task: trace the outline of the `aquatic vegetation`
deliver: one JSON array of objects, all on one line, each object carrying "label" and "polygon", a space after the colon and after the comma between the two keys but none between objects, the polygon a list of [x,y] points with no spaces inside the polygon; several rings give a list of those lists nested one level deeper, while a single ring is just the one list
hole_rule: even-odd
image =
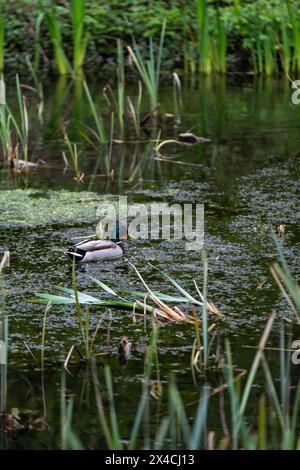
[{"label": "aquatic vegetation", "polygon": [[27,57],[26,60],[28,67],[28,68],[31,73],[33,80],[35,88],[33,88],[38,98],[38,116],[41,123],[43,122],[44,99],[44,95],[43,84],[42,80],[39,79],[36,72],[36,66],[34,66],[31,62],[29,57]]},{"label": "aquatic vegetation", "polygon": [[38,0],[38,7],[37,14],[35,20],[35,41],[33,59],[33,64],[32,66],[35,74],[39,73],[39,69],[41,64],[41,60],[42,48],[41,41],[42,33],[41,35],[42,30],[42,26],[45,18],[45,13],[41,7],[42,1]]},{"label": "aquatic vegetation", "polygon": [[173,92],[174,110],[175,114],[179,115],[179,110],[182,109],[183,105],[182,96],[182,88],[180,79],[177,73],[175,71],[173,74]]},{"label": "aquatic vegetation", "polygon": [[23,158],[26,164],[28,163],[28,150],[29,128],[29,124],[26,97],[22,93],[19,77],[17,74],[16,79],[16,88],[19,108],[19,112],[20,120],[18,125],[16,120],[14,120],[16,130],[19,136],[21,141],[22,151]]},{"label": "aquatic vegetation", "polygon": [[71,13],[73,29],[73,69],[75,73],[78,72],[83,65],[84,61],[89,38],[89,34],[84,32],[85,3],[85,0],[71,0]]},{"label": "aquatic vegetation", "polygon": [[221,11],[218,7],[217,12],[217,47],[216,45],[217,51],[217,70],[221,73],[226,73],[227,65],[227,25],[224,19],[221,15]]},{"label": "aquatic vegetation", "polygon": [[[298,189],[297,156],[297,106],[291,107],[289,81],[283,87],[276,81],[250,76],[243,87],[232,77],[233,89],[226,91],[226,76],[199,78],[200,94],[180,70],[183,54],[187,51],[186,70],[225,74],[239,68],[268,76],[283,70],[288,74],[297,72],[296,43],[287,3],[276,0],[260,16],[253,2],[222,2],[214,9],[211,1],[198,2],[202,34],[198,34],[196,2],[183,3],[179,21],[170,14],[177,2],[169,6],[157,89],[152,98],[145,80],[155,89],[158,55],[155,46],[162,35],[160,15],[142,35],[133,33],[147,74],[144,80],[138,69],[138,83],[132,83],[132,64],[136,73],[138,57],[135,47],[125,61],[123,41],[127,45],[128,33],[122,33],[111,24],[111,38],[122,37],[122,41],[111,40],[111,51],[103,51],[107,42],[104,17],[100,39],[92,37],[87,50],[79,51],[86,37],[83,26],[95,31],[95,19],[88,17],[90,5],[77,16],[78,29],[75,35],[75,18],[63,6],[55,9],[64,53],[71,57],[73,42],[78,44],[78,54],[69,68],[105,73],[109,65],[115,70],[104,91],[107,107],[97,80],[92,84],[62,76],[53,101],[52,82],[41,85],[40,74],[54,63],[45,18],[32,16],[30,32],[32,47],[27,55],[27,82],[17,79],[17,93],[9,83],[8,105],[1,106],[1,183],[10,188],[26,188],[0,192],[0,243],[3,253],[14,239],[13,269],[8,270],[9,254],[0,263],[0,337],[7,345],[8,327],[3,313],[10,313],[9,375],[1,365],[0,447],[18,448],[22,446],[71,449],[106,447],[112,449],[294,449],[299,448],[300,383],[294,366],[292,338],[297,334],[300,321],[300,296],[297,259],[298,228],[294,206]],[[156,199],[182,204],[191,200],[205,203],[208,214],[207,232],[208,262],[205,251],[196,253],[182,252],[180,242],[140,240],[128,247],[128,261],[103,265],[71,266],[64,252],[71,238],[92,232],[100,203],[117,201],[111,194],[126,194],[131,202],[144,202],[146,206]],[[16,440],[10,431],[10,420],[18,424],[20,404],[45,418],[40,431]],[[46,159],[45,167],[24,175],[35,157]],[[6,42],[5,69],[12,67],[10,45]],[[270,234],[270,225],[277,233],[277,258]],[[206,140],[198,136],[207,134],[215,141],[210,145],[194,145]],[[289,5],[296,24],[300,16],[292,0]],[[159,117],[148,100],[161,101]],[[63,150],[71,172],[64,171],[61,156]],[[153,7],[163,14],[167,8],[158,0]],[[115,1],[101,5],[104,12],[115,7]],[[173,155],[155,155],[167,149],[168,142]],[[226,316],[222,316],[211,300],[215,300]],[[145,5],[135,8],[137,20]],[[119,62],[105,64],[108,56]],[[181,32],[187,19],[184,43]],[[267,322],[263,325],[271,309],[276,309]],[[14,173],[8,170],[7,159],[13,166]],[[167,86],[160,88],[165,73]],[[73,177],[84,184],[74,186]],[[158,268],[146,263],[149,258]],[[5,25],[7,31],[11,29],[9,20]],[[96,52],[100,58],[92,64]],[[84,54],[91,54],[83,64]],[[83,191],[93,186],[95,192]],[[68,186],[75,191],[60,190]],[[119,29],[124,19],[119,16]]]},{"label": "aquatic vegetation", "polygon": [[131,119],[132,119],[135,131],[136,137],[140,139],[141,125],[141,120],[140,111],[142,100],[142,82],[138,80],[138,93],[135,104],[134,104],[132,100],[128,95],[127,98],[128,112]]},{"label": "aquatic vegetation", "polygon": [[118,89],[118,99],[117,112],[120,129],[121,135],[122,137],[124,130],[124,126],[125,104],[125,83],[124,60],[123,43],[119,38],[117,41],[117,61],[118,65],[117,67]]},{"label": "aquatic vegetation", "polygon": [[211,40],[209,32],[209,24],[207,8],[207,0],[197,0],[197,11],[198,33],[198,37],[200,58],[199,71],[208,74],[210,74],[212,70],[212,49]]},{"label": "aquatic vegetation", "polygon": [[[174,378],[169,379],[168,394],[168,415],[160,419],[158,424],[156,433],[151,440],[150,436],[147,437],[147,449],[159,449],[164,448],[165,440],[171,439],[170,445],[173,449],[178,447],[182,443],[177,442],[178,437],[181,433],[172,432],[179,428],[182,433],[185,448],[192,449],[199,448],[200,444],[205,438],[205,429],[209,396],[209,388],[204,386],[200,395],[198,409],[192,427],[188,422],[182,400],[175,382]],[[145,428],[145,420],[149,419],[149,415],[147,411],[150,407],[151,398],[155,396],[158,401],[160,396],[154,395],[153,390],[153,381],[152,374],[156,363],[157,345],[159,331],[153,323],[153,328],[148,348],[146,352],[144,364],[144,375],[142,387],[142,392],[131,428],[129,431],[129,438],[125,449],[132,450],[140,448],[139,442],[143,423]],[[104,371],[107,394],[109,400],[108,407],[108,417],[105,411],[105,406],[103,398],[103,392],[100,386],[95,358],[92,363],[92,369],[96,401],[100,425],[105,438],[108,449],[124,449],[124,442],[118,421],[117,408],[115,404],[113,388],[113,383],[110,368],[106,366]]]},{"label": "aquatic vegetation", "polygon": [[8,334],[8,318],[5,312],[5,295],[4,290],[5,286],[2,281],[3,270],[10,266],[10,254],[8,250],[4,254],[0,263],[0,413],[4,412],[6,408],[7,388],[7,368],[8,346],[9,337]]},{"label": "aquatic vegetation", "polygon": [[[218,7],[217,7],[213,17],[213,22],[211,19],[210,13],[207,0],[197,0],[197,15],[199,58],[199,71],[206,74],[210,74],[215,71],[221,73],[226,73],[227,67],[227,22],[223,15],[223,9]],[[213,29],[210,25],[213,23]]]},{"label": "aquatic vegetation", "polygon": [[[287,0],[285,0],[285,3],[290,21],[292,27],[293,37],[294,38],[293,45],[293,53],[292,70],[300,72],[300,31],[299,18],[297,22],[297,16],[299,17],[298,10],[296,12],[295,6]],[[285,42],[285,51],[288,51],[288,47]],[[286,34],[285,36],[285,40],[287,43]],[[288,55],[287,57],[289,57],[289,53]]]},{"label": "aquatic vegetation", "polygon": [[55,9],[52,9],[51,12],[47,13],[45,17],[47,22],[49,31],[53,45],[54,55],[56,66],[59,74],[64,75],[68,74],[70,72],[71,68],[70,64],[68,60],[64,51],[63,42],[61,34],[61,26],[57,18]]},{"label": "aquatic vegetation", "polygon": [[9,267],[10,263],[10,252],[8,251],[7,250],[4,254],[0,263],[0,275],[4,269],[4,268]]},{"label": "aquatic vegetation", "polygon": [[158,157],[162,156],[160,151],[162,147],[166,145],[167,144],[172,144],[170,143],[181,145],[191,146],[195,144],[206,142],[208,142],[211,140],[206,138],[198,136],[190,132],[187,132],[179,134],[177,140],[173,139],[169,139],[163,140],[160,139],[160,131],[157,137],[155,148],[155,153]]},{"label": "aquatic vegetation", "polygon": [[16,148],[13,148],[12,137],[12,117],[7,107],[6,103],[0,103],[0,139],[4,158],[10,161],[13,159],[16,152]]},{"label": "aquatic vegetation", "polygon": [[[207,304],[201,319],[205,322],[204,330],[206,336],[204,339],[205,347],[207,352],[207,316],[206,309],[216,316],[221,316],[220,311],[211,303],[197,290],[201,300],[198,300],[181,287],[176,281],[166,274],[164,275],[176,288],[183,296],[179,297],[168,295],[151,290],[135,266],[127,260],[134,270],[147,291],[146,292],[128,291],[116,291],[111,288],[98,279],[91,277],[92,281],[112,296],[120,300],[103,300],[83,293],[78,291],[73,291],[67,288],[60,286],[56,286],[56,289],[69,294],[69,297],[44,293],[34,293],[38,299],[34,302],[39,303],[46,303],[50,302],[54,305],[66,305],[75,304],[78,309],[80,305],[91,305],[114,308],[122,308],[127,310],[147,312],[159,317],[165,320],[195,324],[201,320],[190,313],[185,313],[178,307],[171,307],[164,302],[192,304],[196,306],[203,307],[203,303]],[[124,294],[129,294],[134,297],[134,301],[124,297]],[[147,299],[151,300],[154,306],[147,305]],[[139,296],[143,298],[144,302],[138,301]]]},{"label": "aquatic vegetation", "polygon": [[[64,43],[61,32],[61,22],[58,17],[57,8],[53,7],[50,12],[46,13],[45,16],[51,38],[53,45],[54,54],[56,66],[59,74],[63,75],[70,74],[77,74],[82,68],[84,61],[89,38],[89,34],[84,32],[85,4],[85,0],[72,0],[70,5],[73,39],[73,69],[67,57],[64,47]],[[66,9],[66,13],[68,13],[68,9]]]},{"label": "aquatic vegetation", "polygon": [[[167,9],[165,3],[159,0],[149,6],[143,3],[137,7],[131,0],[126,0],[121,4],[126,13],[126,20],[120,17],[120,1],[114,0],[105,5],[79,0],[72,0],[70,4],[47,2],[28,0],[24,8],[14,11],[14,4],[4,9],[2,15],[6,25],[6,42],[13,51],[7,61],[8,65],[21,66],[24,71],[26,67],[24,58],[17,61],[18,51],[33,58],[34,69],[47,68],[54,63],[58,74],[78,74],[83,66],[93,72],[102,64],[98,57],[103,57],[105,61],[110,61],[119,51],[115,45],[117,38],[122,37],[124,43],[129,44],[133,35],[140,51],[150,36],[158,40],[161,18],[166,18],[168,29],[165,40],[168,62],[167,67],[172,70],[180,63],[184,68],[186,77],[193,83],[196,75],[197,66],[201,73],[226,73],[228,68],[241,71],[250,71],[266,75],[277,72],[279,63],[285,73],[299,70],[299,18],[297,0],[258,0],[254,2],[242,2],[234,0],[226,2],[215,2],[204,0],[187,0],[183,5],[178,1],[174,1]],[[34,33],[25,38],[17,33],[21,25],[25,32],[31,24],[34,20]],[[40,34],[44,29],[44,21],[48,28],[49,34]],[[138,52],[133,49],[134,54],[139,62]],[[32,9],[36,15],[33,19]],[[88,53],[88,61],[84,60]]]},{"label": "aquatic vegetation", "polygon": [[42,330],[41,352],[41,356],[40,363],[41,370],[44,370],[45,360],[45,348],[46,328],[46,323],[48,314],[51,309],[52,305],[49,302],[45,310],[44,314]]},{"label": "aquatic vegetation", "polygon": [[101,116],[97,111],[96,105],[92,97],[88,86],[86,82],[83,83],[84,87],[88,101],[89,105],[94,121],[96,127],[96,131],[90,128],[88,128],[96,138],[99,144],[102,144],[107,142],[106,134],[104,126],[102,117]]},{"label": "aquatic vegetation", "polygon": [[[44,227],[52,224],[63,223],[88,222],[93,224],[95,220],[95,212],[98,204],[112,199],[110,197],[98,195],[92,192],[85,191],[75,192],[65,190],[40,192],[33,189],[18,189],[16,190],[0,191],[0,221],[1,225],[7,228],[18,227]],[[8,221],[6,214],[9,211],[10,216]]]},{"label": "aquatic vegetation", "polygon": [[[61,126],[64,137],[65,142],[68,148],[72,166],[75,174],[74,178],[77,183],[81,183],[82,182],[84,177],[84,173],[80,171],[79,167],[79,163],[78,161],[80,153],[78,150],[77,144],[72,144],[68,135],[65,125],[62,122]],[[63,157],[66,164],[66,169],[68,165],[68,160],[66,156],[65,152],[63,152]]]},{"label": "aquatic vegetation", "polygon": [[[18,117],[13,114],[7,103],[0,104],[0,138],[4,155],[11,165],[11,167],[17,171],[22,165],[26,172],[29,168],[28,142],[29,138],[29,123],[26,97],[22,93],[20,81],[18,75],[16,75],[16,91],[19,115]],[[18,159],[20,154],[23,158],[23,160]],[[15,137],[15,144],[13,142]]]},{"label": "aquatic vegetation", "polygon": [[2,72],[4,68],[4,50],[5,32],[5,27],[4,18],[2,13],[0,9],[0,72]]},{"label": "aquatic vegetation", "polygon": [[[144,362],[144,375],[142,383],[142,391],[134,418],[129,428],[121,429],[113,387],[113,380],[110,368],[106,365],[104,371],[106,391],[100,385],[95,355],[91,363],[95,397],[101,429],[108,449],[125,449],[132,450],[146,447],[150,449],[181,448],[193,450],[200,449],[267,449],[271,448],[290,449],[298,448],[297,427],[300,402],[300,380],[291,399],[291,349],[286,349],[284,327],[281,328],[279,355],[280,355],[280,396],[279,396],[267,362],[265,350],[276,316],[275,311],[270,317],[265,327],[251,366],[249,370],[236,374],[233,364],[230,342],[226,340],[226,352],[221,365],[225,381],[217,388],[213,388],[206,383],[199,389],[199,397],[193,419],[189,419],[180,393],[173,375],[169,376],[168,384],[161,385],[157,368],[158,341],[160,330],[154,323]],[[210,410],[215,399],[221,394],[228,401],[231,424],[223,438],[216,442],[216,432],[210,423]],[[260,369],[263,373],[263,389],[258,403],[257,414],[250,417],[247,411],[251,396],[255,393],[253,385]],[[167,412],[160,415],[154,430],[149,433],[149,411],[154,402],[160,401],[164,399],[167,403]],[[221,410],[218,419],[221,423],[226,419]],[[241,381],[247,371],[247,380],[243,387]],[[128,442],[124,441],[123,435],[129,436]],[[154,392],[154,384],[160,392]]]},{"label": "aquatic vegetation", "polygon": [[67,396],[66,381],[66,376],[64,372],[62,372],[61,379],[60,405],[60,425],[61,437],[60,448],[63,450],[82,450],[83,446],[74,431],[72,426],[73,412],[73,408],[74,400],[72,396]]},{"label": "aquatic vegetation", "polygon": [[287,301],[290,308],[295,316],[297,322],[300,323],[300,288],[296,281],[293,277],[284,256],[282,248],[277,237],[273,235],[274,240],[276,244],[277,250],[279,255],[280,263],[275,263],[270,267],[271,273],[280,289],[284,297]]},{"label": "aquatic vegetation", "polygon": [[7,407],[7,370],[8,344],[9,340],[8,327],[8,319],[7,315],[3,314],[0,309],[0,338],[1,342],[0,347],[0,360],[1,358],[0,365],[0,413],[4,413]]},{"label": "aquatic vegetation", "polygon": [[158,96],[161,65],[164,42],[166,27],[166,20],[164,20],[161,31],[160,40],[157,50],[157,55],[155,58],[153,39],[149,38],[149,56],[146,60],[142,54],[140,48],[135,40],[133,40],[133,46],[128,46],[127,49],[141,77],[148,92],[150,98],[152,109],[155,110],[158,105]]}]

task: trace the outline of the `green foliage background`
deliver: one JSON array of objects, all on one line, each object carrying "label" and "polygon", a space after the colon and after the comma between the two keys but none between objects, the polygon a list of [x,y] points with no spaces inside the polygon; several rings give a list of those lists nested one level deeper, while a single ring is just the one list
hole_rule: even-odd
[{"label": "green foliage background", "polygon": [[[86,68],[93,71],[103,64],[108,65],[116,61],[116,38],[122,38],[128,45],[133,35],[140,44],[146,44],[146,38],[152,36],[158,40],[163,19],[167,19],[164,68],[182,66],[188,45],[191,54],[197,56],[198,37],[196,0],[108,0],[86,0],[85,29],[91,34],[85,64]],[[208,22],[210,34],[216,34],[216,18],[218,10],[226,25],[228,42],[227,59],[230,68],[240,69],[251,68],[251,48],[257,43],[257,38],[262,41],[269,35],[275,50],[279,48],[275,32],[280,31],[282,20],[286,25],[291,43],[293,42],[292,27],[287,14],[283,19],[283,7],[285,2],[281,0],[208,0]],[[71,58],[72,38],[69,4],[66,0],[11,0],[3,4],[5,23],[5,70],[25,68],[25,55],[34,56],[35,24],[38,8],[49,10],[54,6],[62,26],[62,33],[67,53]],[[41,63],[44,67],[53,66],[53,50],[47,26],[43,22],[41,37],[42,54]],[[300,23],[298,0],[288,0],[298,15],[296,19]]]}]

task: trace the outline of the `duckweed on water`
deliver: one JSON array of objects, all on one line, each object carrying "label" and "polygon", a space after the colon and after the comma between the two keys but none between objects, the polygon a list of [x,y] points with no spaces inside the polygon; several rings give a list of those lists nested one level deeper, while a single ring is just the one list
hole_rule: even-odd
[{"label": "duckweed on water", "polygon": [[7,227],[35,227],[49,225],[58,223],[91,222],[95,220],[97,207],[100,203],[108,200],[108,196],[102,196],[90,192],[52,191],[43,192],[30,189],[26,190],[17,189],[17,190],[0,191],[0,225]]}]

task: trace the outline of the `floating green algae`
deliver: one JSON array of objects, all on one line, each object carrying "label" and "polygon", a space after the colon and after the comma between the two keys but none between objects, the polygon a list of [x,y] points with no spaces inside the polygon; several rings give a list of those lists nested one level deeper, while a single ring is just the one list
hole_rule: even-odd
[{"label": "floating green algae", "polygon": [[95,220],[97,209],[100,204],[108,201],[111,198],[107,195],[103,196],[91,192],[53,191],[40,191],[30,189],[24,190],[19,189],[15,190],[6,190],[0,191],[0,226],[11,227],[25,226],[32,227],[50,225],[60,223],[89,222]]}]

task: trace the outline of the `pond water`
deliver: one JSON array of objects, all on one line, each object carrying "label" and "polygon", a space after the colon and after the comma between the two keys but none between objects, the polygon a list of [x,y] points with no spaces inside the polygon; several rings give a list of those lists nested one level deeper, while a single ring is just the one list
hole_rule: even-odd
[{"label": "pond water", "polygon": [[[285,235],[279,239],[293,275],[299,280],[299,248],[300,242],[299,211],[299,181],[300,107],[292,104],[290,86],[288,82],[220,80],[202,80],[196,88],[185,87],[183,91],[183,106],[178,113],[174,104],[172,87],[161,88],[159,115],[148,122],[139,142],[135,142],[133,128],[124,138],[129,142],[113,145],[111,168],[115,169],[114,179],[104,178],[103,156],[86,143],[81,134],[92,122],[81,83],[68,83],[64,80],[46,85],[43,124],[38,120],[36,99],[28,92],[31,133],[30,152],[33,161],[45,161],[27,175],[12,176],[4,164],[0,168],[0,252],[11,250],[11,266],[4,272],[5,311],[9,318],[9,351],[6,406],[8,412],[19,410],[24,426],[9,433],[5,432],[5,416],[2,421],[2,448],[56,449],[60,447],[60,395],[63,363],[72,345],[80,346],[80,334],[74,308],[69,306],[53,306],[47,317],[45,344],[45,371],[41,373],[33,357],[40,358],[44,306],[31,303],[35,292],[54,293],[54,285],[72,286],[72,265],[63,252],[73,238],[95,232],[97,206],[109,195],[124,195],[131,202],[201,203],[205,205],[205,243],[208,259],[208,297],[224,315],[216,324],[216,340],[223,344],[224,338],[229,337],[236,367],[249,369],[259,339],[271,311],[275,308],[280,315],[288,318],[292,315],[270,274],[269,267],[278,256],[271,233],[280,224],[285,224]],[[103,308],[90,307],[92,332],[100,319],[104,319],[95,343],[99,375],[103,378],[103,368],[106,363],[111,367],[118,419],[123,440],[128,438],[142,389],[144,358],[151,336],[151,322],[133,318],[128,312],[113,309],[110,316]],[[191,368],[191,354],[196,331],[190,325],[164,323],[160,329],[158,348],[163,399],[150,401],[149,432],[153,434],[166,410],[167,385],[170,374],[174,374],[189,417],[195,414],[200,387],[207,382],[214,388],[223,382],[220,372],[199,373]],[[184,242],[137,240],[126,242],[126,256],[138,269],[151,287],[165,293],[176,294],[176,290],[162,275],[167,272],[194,295],[194,278],[201,288],[203,281],[203,266],[200,252],[185,250]],[[90,449],[105,448],[105,443],[98,421],[90,366],[74,355],[66,377],[68,393],[74,397],[73,427],[84,447]],[[91,281],[90,276],[98,278],[113,288],[143,290],[135,271],[123,260],[113,263],[83,265],[76,269],[79,290],[100,297],[108,297]],[[71,167],[64,171],[62,152],[65,148],[60,127],[61,119],[67,123],[71,140],[77,142],[80,150],[79,165],[85,176],[82,184],[75,183]],[[163,139],[176,139],[179,133],[189,130],[211,141],[187,147],[170,143],[161,150],[166,159],[155,160],[153,146],[159,128]],[[219,439],[225,434],[219,418],[220,402],[218,398],[211,400],[208,418],[208,430],[215,430]],[[128,365],[121,365],[118,358],[119,341],[124,334],[134,344]],[[99,97],[99,108],[105,109],[101,93],[104,83],[90,83],[92,94]],[[273,374],[277,374],[278,353],[269,352]],[[278,322],[270,339],[270,346],[279,345]],[[293,339],[299,335],[298,328],[291,326]],[[104,111],[103,115],[109,131],[110,117]],[[8,98],[13,105],[13,87],[8,92]],[[132,84],[128,93],[134,96],[136,87]],[[142,112],[147,113],[149,108],[146,103]],[[254,399],[250,405],[257,409]],[[230,416],[225,403],[228,421]]]}]

